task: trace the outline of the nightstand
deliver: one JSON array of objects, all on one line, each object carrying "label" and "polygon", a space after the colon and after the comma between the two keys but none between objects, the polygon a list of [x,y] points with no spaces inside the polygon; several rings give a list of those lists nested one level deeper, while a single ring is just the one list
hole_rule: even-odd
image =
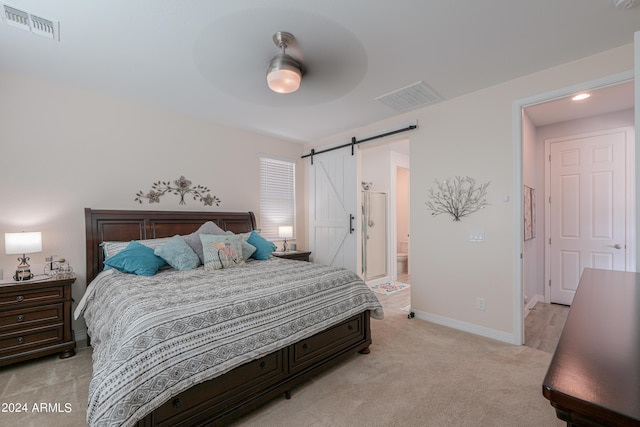
[{"label": "nightstand", "polygon": [[280,258],[290,259],[309,262],[309,257],[311,253],[310,251],[288,251],[286,252],[276,251],[271,253],[272,255]]},{"label": "nightstand", "polygon": [[36,279],[20,282],[0,282],[0,366],[6,365],[51,354],[60,353],[60,358],[67,358],[75,355],[75,342],[72,329],[72,285],[76,279],[71,277],[66,279]]}]

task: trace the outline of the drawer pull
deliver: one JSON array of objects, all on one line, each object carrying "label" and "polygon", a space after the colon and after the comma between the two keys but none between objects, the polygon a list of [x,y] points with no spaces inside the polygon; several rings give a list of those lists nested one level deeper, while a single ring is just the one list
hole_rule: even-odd
[{"label": "drawer pull", "polygon": [[267,369],[267,365],[265,361],[262,361],[259,366],[262,371],[266,371]]},{"label": "drawer pull", "polygon": [[349,324],[348,326],[348,330],[353,330],[354,329],[353,325]]},{"label": "drawer pull", "polygon": [[177,398],[173,400],[172,404],[175,409],[180,409],[182,406],[182,402],[180,398]]},{"label": "drawer pull", "polygon": [[17,318],[17,322],[23,322],[24,320],[24,315],[18,315]]},{"label": "drawer pull", "polygon": [[309,349],[310,349],[308,344],[306,343],[302,345],[302,349],[305,351],[309,351]]},{"label": "drawer pull", "polygon": [[20,302],[24,301],[24,296],[20,295],[16,297],[16,301],[19,302]]},{"label": "drawer pull", "polygon": [[17,339],[17,343],[19,344],[23,344],[24,342],[24,337],[20,336],[22,337],[18,337]]}]

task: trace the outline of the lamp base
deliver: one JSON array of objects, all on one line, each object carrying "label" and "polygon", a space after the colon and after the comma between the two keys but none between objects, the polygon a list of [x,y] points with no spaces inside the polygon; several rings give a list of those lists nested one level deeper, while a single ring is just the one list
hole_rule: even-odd
[{"label": "lamp base", "polygon": [[30,266],[28,263],[29,258],[24,254],[21,258],[17,258],[20,262],[16,269],[16,272],[13,278],[16,281],[24,281],[32,279],[34,276],[30,270]]},{"label": "lamp base", "polygon": [[21,269],[17,269],[15,274],[12,278],[16,281],[26,281],[31,279],[35,276],[31,273],[30,268],[19,268]]}]

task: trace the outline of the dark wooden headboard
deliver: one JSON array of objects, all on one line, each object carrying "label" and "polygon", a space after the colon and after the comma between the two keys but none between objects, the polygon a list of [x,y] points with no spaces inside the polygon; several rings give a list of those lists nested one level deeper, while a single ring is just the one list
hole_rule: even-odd
[{"label": "dark wooden headboard", "polygon": [[205,222],[212,221],[223,229],[238,233],[247,232],[255,229],[255,217],[253,212],[200,212],[166,211],[122,210],[95,210],[85,207],[86,247],[86,280],[87,286],[103,268],[104,255],[100,244],[105,241],[124,241],[170,237],[177,234],[186,235],[195,231]]}]

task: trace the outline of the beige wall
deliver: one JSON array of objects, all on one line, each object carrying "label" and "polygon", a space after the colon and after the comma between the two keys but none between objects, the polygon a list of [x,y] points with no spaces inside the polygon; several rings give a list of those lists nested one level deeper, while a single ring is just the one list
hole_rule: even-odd
[{"label": "beige wall", "polygon": [[[418,317],[510,342],[515,342],[514,319],[515,290],[522,282],[516,260],[521,249],[516,244],[515,204],[522,203],[515,197],[515,174],[513,128],[513,106],[515,101],[634,69],[632,44],[529,75],[431,106],[310,144],[307,148],[343,143],[353,136],[359,137],[402,127],[416,119],[420,128],[409,133],[411,166],[411,250],[410,254],[411,276],[411,304]],[[427,189],[433,185],[434,179],[442,180],[457,175],[474,177],[479,183],[490,181],[487,208],[456,223],[444,216],[432,217],[425,207]],[[483,231],[487,237],[485,243],[467,242],[467,231]],[[486,311],[475,309],[478,296],[486,300]]]},{"label": "beige wall", "polygon": [[[634,59],[635,103],[635,107],[634,121],[636,124],[640,123],[640,30],[634,33]],[[637,148],[635,152],[636,178],[635,177],[636,199],[636,204],[635,208],[636,216],[640,215],[640,149]],[[638,220],[636,217],[636,270],[640,265],[640,250],[638,250],[638,242],[640,242],[640,226],[638,226]],[[640,146],[640,132],[636,131],[636,147]]]},{"label": "beige wall", "polygon": [[[45,257],[52,254],[66,257],[78,275],[73,297],[78,302],[85,287],[84,208],[178,210],[255,211],[259,220],[259,152],[292,159],[301,163],[302,145],[266,136],[212,124],[151,107],[134,104],[109,97],[16,75],[0,73],[0,194],[2,198],[0,213],[0,236],[4,242],[4,232],[29,231],[42,231],[44,252],[30,255],[34,273],[42,272]],[[194,183],[208,187],[222,202],[219,207],[205,207],[202,203],[189,199],[184,207],[179,205],[177,195],[164,195],[159,204],[139,204],[133,200],[139,190],[147,192],[154,181],[178,179],[182,174]],[[298,187],[299,246],[305,247],[303,230],[306,226],[305,189],[302,164],[297,168],[300,181]],[[0,249],[0,265],[4,270],[4,279],[10,278],[17,264],[16,257],[5,255],[3,243]],[[82,323],[75,325],[76,331],[84,329]]]},{"label": "beige wall", "polygon": [[400,243],[405,242],[408,244],[409,240],[409,212],[410,200],[409,196],[410,186],[410,169],[399,167],[397,168],[396,197],[396,225],[397,229],[396,244],[399,251]]}]

